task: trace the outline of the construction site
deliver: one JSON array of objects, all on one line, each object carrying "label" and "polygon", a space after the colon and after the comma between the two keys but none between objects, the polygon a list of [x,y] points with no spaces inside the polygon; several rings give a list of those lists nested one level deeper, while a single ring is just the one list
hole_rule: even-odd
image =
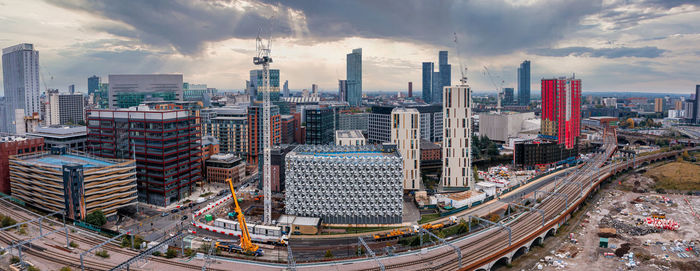
[{"label": "construction site", "polygon": [[666,191],[657,187],[661,179],[652,176],[668,173],[663,169],[671,167],[675,169],[679,163],[685,167],[677,171],[674,183],[681,184],[698,179],[698,165],[684,162],[672,162],[661,165],[652,165],[633,173],[623,175],[606,184],[596,196],[595,200],[582,208],[555,237],[560,242],[549,242],[545,246],[534,248],[530,254],[512,263],[514,267],[526,270],[579,270],[583,268],[590,270],[700,270],[700,228],[696,226],[700,221],[700,199],[693,190],[675,194],[657,193]]}]

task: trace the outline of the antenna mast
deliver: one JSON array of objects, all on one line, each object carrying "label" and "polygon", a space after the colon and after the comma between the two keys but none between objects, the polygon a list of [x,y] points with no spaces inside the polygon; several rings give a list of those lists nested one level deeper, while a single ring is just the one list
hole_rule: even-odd
[{"label": "antenna mast", "polygon": [[263,42],[259,34],[256,40],[256,48],[257,56],[253,58],[254,65],[262,65],[263,71],[262,79],[263,105],[263,119],[262,124],[263,136],[262,140],[264,161],[263,166],[263,179],[264,201],[264,213],[263,222],[266,226],[271,224],[271,134],[270,127],[271,129],[270,117],[271,119],[270,107],[269,64],[273,62],[270,56],[270,51],[271,37],[267,39],[267,43]]}]

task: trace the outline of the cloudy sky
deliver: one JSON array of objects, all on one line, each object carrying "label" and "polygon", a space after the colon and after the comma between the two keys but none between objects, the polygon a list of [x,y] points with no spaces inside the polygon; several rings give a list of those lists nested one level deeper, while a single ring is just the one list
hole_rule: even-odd
[{"label": "cloudy sky", "polygon": [[[85,91],[89,75],[106,76],[111,73],[182,73],[186,82],[203,83],[221,89],[242,89],[245,83],[255,51],[255,38],[261,29],[265,35],[272,33],[273,68],[281,69],[281,81],[288,80],[291,89],[309,88],[314,82],[324,90],[337,90],[337,79],[345,79],[345,55],[355,48],[363,48],[363,86],[365,90],[406,91],[408,81],[413,81],[414,89],[421,89],[421,61],[437,61],[438,50],[449,50],[453,83],[460,77],[460,63],[467,67],[470,85],[477,90],[495,89],[499,85],[515,87],[517,66],[525,59],[532,60],[533,93],[539,91],[539,78],[574,74],[583,80],[583,91],[638,91],[668,93],[690,93],[700,80],[700,0],[477,0],[473,1],[423,0],[297,0],[293,1],[205,0],[0,0],[0,48],[22,43],[33,43],[40,52],[41,68],[47,87],[66,90],[68,84],[76,84],[78,90]],[[492,72],[493,83],[484,74],[485,65]],[[453,33],[457,33],[459,45],[455,46]]]}]

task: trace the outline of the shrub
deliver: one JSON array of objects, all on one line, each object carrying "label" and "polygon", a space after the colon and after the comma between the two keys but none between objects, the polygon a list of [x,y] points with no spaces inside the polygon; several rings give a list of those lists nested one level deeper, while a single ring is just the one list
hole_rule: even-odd
[{"label": "shrub", "polygon": [[100,257],[103,258],[108,258],[110,257],[109,253],[105,250],[101,250],[97,252],[96,251],[95,255]]},{"label": "shrub", "polygon": [[73,241],[70,241],[69,246],[73,248],[78,248],[79,246],[78,244]]},{"label": "shrub", "polygon": [[154,256],[161,256],[162,255],[160,251],[156,251],[151,254]]},{"label": "shrub", "polygon": [[12,256],[10,259],[10,264],[16,264],[20,262],[20,258],[16,256]]},{"label": "shrub", "polygon": [[178,253],[177,252],[176,250],[172,248],[168,248],[168,250],[166,252],[165,257],[169,259],[174,258],[176,257]]},{"label": "shrub", "polygon": [[330,250],[326,250],[324,257],[327,258],[333,258],[333,255],[331,250],[329,249]]},{"label": "shrub", "polygon": [[29,271],[40,271],[40,269],[36,267],[32,266],[28,266],[26,270]]},{"label": "shrub", "polygon": [[65,266],[66,267],[63,267],[59,270],[62,271],[71,271],[73,270],[69,267]]},{"label": "shrub", "polygon": [[85,218],[85,222],[99,227],[103,226],[106,222],[106,218],[104,214],[101,210],[96,210],[86,216]]},{"label": "shrub", "polygon": [[15,220],[8,216],[4,216],[0,222],[2,226],[2,227],[6,227],[14,225],[17,223],[16,220]]}]

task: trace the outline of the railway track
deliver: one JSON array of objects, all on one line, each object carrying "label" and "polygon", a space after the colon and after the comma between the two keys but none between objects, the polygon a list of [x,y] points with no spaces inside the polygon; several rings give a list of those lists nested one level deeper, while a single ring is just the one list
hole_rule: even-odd
[{"label": "railway track", "polygon": [[[22,250],[27,254],[47,261],[72,267],[80,268],[80,260],[78,255],[71,257],[53,257],[44,253],[37,253],[36,250],[27,247]],[[107,240],[103,237],[88,237],[69,231],[69,239],[77,241],[92,246],[96,246]],[[1,204],[0,210],[7,215],[17,220],[27,221],[33,219],[28,215],[19,211],[11,205],[7,204]],[[173,261],[156,257],[150,257],[149,261],[172,266],[195,270],[200,270],[202,266]],[[118,244],[111,242],[102,247],[109,252],[121,254],[130,257],[134,257],[140,253],[123,248]],[[88,259],[83,259],[87,270],[108,270],[117,265],[99,262]],[[0,242],[8,244],[23,240],[7,232],[0,232]],[[45,219],[42,225],[44,230],[48,231],[58,229],[46,224],[50,223],[56,225],[61,225],[62,223],[49,219]],[[28,224],[38,227],[39,223],[36,221]],[[224,269],[208,268],[208,270],[225,271]],[[25,211],[36,217],[41,216],[26,210]]]}]

